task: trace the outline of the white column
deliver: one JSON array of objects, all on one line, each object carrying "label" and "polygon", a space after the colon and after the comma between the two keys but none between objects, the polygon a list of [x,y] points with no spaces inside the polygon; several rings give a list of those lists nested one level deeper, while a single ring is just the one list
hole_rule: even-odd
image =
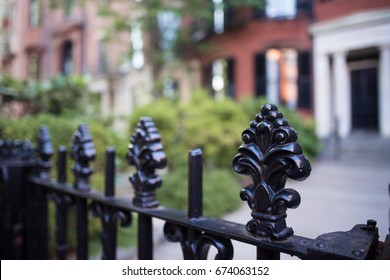
[{"label": "white column", "polygon": [[331,94],[330,86],[331,82],[330,77],[330,70],[329,59],[327,54],[315,54],[314,63],[314,107],[316,126],[316,133],[318,137],[322,138],[326,138],[332,135],[332,117]]},{"label": "white column", "polygon": [[379,77],[379,124],[380,134],[385,137],[390,137],[390,44],[385,46],[381,46],[380,51]]},{"label": "white column", "polygon": [[346,56],[346,52],[338,52],[333,55],[333,88],[335,103],[336,114],[338,127],[338,135],[343,138],[349,134],[351,130],[351,104],[350,81],[350,76],[349,71],[347,65]]}]

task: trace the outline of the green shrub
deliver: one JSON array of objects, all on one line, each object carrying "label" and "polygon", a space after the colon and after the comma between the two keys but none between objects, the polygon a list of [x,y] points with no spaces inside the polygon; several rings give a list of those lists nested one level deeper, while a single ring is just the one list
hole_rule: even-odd
[{"label": "green shrub", "polygon": [[70,115],[79,114],[93,114],[96,110],[96,105],[99,101],[93,93],[89,91],[87,82],[83,76],[67,76],[69,77],[59,76],[55,77],[43,82],[39,81],[19,80],[14,79],[8,76],[0,76],[0,93],[3,103],[1,106],[7,106],[8,103],[14,101],[24,101],[29,103],[30,114],[46,114],[61,115],[66,114]]},{"label": "green shrub", "polygon": [[[94,142],[97,156],[95,161],[93,164],[96,172],[102,171],[104,167],[105,155],[106,148],[114,144],[119,142],[113,132],[98,122],[80,118],[68,118],[57,116],[40,114],[42,115],[26,117],[18,120],[2,119],[0,122],[0,139],[29,139],[34,145],[39,131],[39,127],[44,124],[49,128],[52,142],[55,150],[61,145],[66,146],[69,152],[72,136],[80,124],[84,121],[87,123]],[[54,164],[56,161],[56,152],[51,160]],[[123,146],[127,145],[126,140],[123,140]],[[70,169],[70,161],[68,166]],[[68,157],[69,160],[70,155]]]},{"label": "green shrub", "polygon": [[[116,143],[120,143],[127,148],[127,140],[123,139],[122,140],[106,127],[100,123],[86,118],[69,118],[51,115],[41,115],[43,114],[32,117],[26,117],[18,120],[0,119],[0,139],[29,139],[34,144],[39,131],[40,125],[44,124],[48,126],[50,133],[54,149],[56,150],[59,145],[65,145],[70,152],[70,145],[73,133],[75,132],[81,122],[85,121],[88,125],[93,138],[96,151],[96,161],[93,163],[94,173],[91,177],[91,188],[98,191],[104,191],[104,177],[103,173],[105,161],[105,152],[106,148]],[[91,255],[98,253],[101,231],[100,220],[91,218],[89,225],[89,232]],[[76,227],[75,210],[73,206],[69,211],[68,222],[69,227],[68,231],[69,251],[73,251],[76,247],[75,225]],[[53,202],[49,202],[49,228],[50,252],[54,255],[55,241],[55,206]],[[68,151],[67,170],[67,177],[70,184],[74,181],[74,177],[70,170],[73,164]],[[53,166],[52,171],[52,176],[55,181],[57,174],[55,164],[57,161],[57,154],[55,153],[52,159]],[[121,236],[120,244],[128,244],[129,242],[124,241]],[[132,243],[134,238],[129,239]],[[120,234],[123,236],[123,229]],[[56,257],[52,254],[51,257]]]},{"label": "green shrub", "polygon": [[[234,210],[240,203],[237,187],[239,185],[232,169],[232,160],[242,142],[241,134],[249,125],[251,121],[260,110],[261,106],[268,102],[264,99],[257,99],[245,100],[239,103],[233,101],[229,99],[218,101],[211,98],[205,92],[196,92],[188,104],[180,104],[164,99],[158,100],[144,107],[136,109],[130,120],[132,131],[141,116],[148,116],[152,117],[161,136],[168,159],[169,166],[161,190],[158,190],[158,196],[162,205],[185,210],[187,209],[187,154],[190,149],[202,148],[204,159],[204,205],[206,214],[218,216],[228,211]],[[297,113],[289,110],[282,106],[277,106],[291,124],[299,133],[299,141],[306,156],[310,158],[317,154],[319,147],[319,142],[314,133],[314,123],[311,119],[302,117]]]},{"label": "green shrub", "polygon": [[[222,169],[205,169],[203,172],[203,215],[217,217],[219,217],[228,212],[236,210],[240,204],[239,192],[240,188],[239,186],[238,177],[232,172]],[[186,166],[183,166],[171,172],[168,172],[163,178],[163,186],[157,190],[157,198],[163,206],[181,210],[187,211],[188,207],[188,172]]]},{"label": "green shrub", "polygon": [[241,142],[241,133],[243,130],[243,125],[246,121],[242,109],[239,104],[229,99],[218,101],[212,99],[202,92],[195,93],[189,104],[184,106],[182,116],[182,144],[186,149],[199,147],[203,149],[205,161],[206,164],[220,168],[224,168],[231,169],[231,162]]}]

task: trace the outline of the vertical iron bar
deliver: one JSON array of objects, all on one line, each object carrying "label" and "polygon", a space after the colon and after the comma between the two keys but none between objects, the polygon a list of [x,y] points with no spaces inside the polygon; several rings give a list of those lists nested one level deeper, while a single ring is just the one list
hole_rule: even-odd
[{"label": "vertical iron bar", "polygon": [[44,188],[37,186],[37,198],[36,202],[37,216],[37,227],[36,225],[37,233],[37,238],[38,250],[37,259],[47,260],[49,258],[48,249],[48,200],[46,191]]},{"label": "vertical iron bar", "polygon": [[28,184],[26,191],[26,210],[27,208],[26,215],[26,259],[37,259],[36,255],[37,251],[37,241],[35,235],[38,230],[36,226],[36,220],[37,220],[35,203],[36,199],[36,187],[32,184]]},{"label": "vertical iron bar", "polygon": [[106,151],[106,155],[105,174],[105,195],[106,197],[110,197],[115,195],[115,150],[113,147],[109,147]]},{"label": "vertical iron bar", "polygon": [[141,214],[139,214],[138,219],[138,256],[139,260],[152,260],[153,258],[153,233],[152,218]]},{"label": "vertical iron bar", "polygon": [[63,194],[56,194],[59,201],[57,201],[56,206],[56,245],[57,257],[60,261],[66,259],[68,245],[67,247],[67,213],[68,213],[67,209],[68,205],[67,206],[66,196]]},{"label": "vertical iron bar", "polygon": [[102,259],[105,260],[115,260],[116,258],[117,233],[117,217],[115,213],[110,213],[107,208],[106,213],[103,214],[103,231],[102,235],[103,251]]},{"label": "vertical iron bar", "polygon": [[66,165],[67,151],[65,146],[60,146],[58,149],[58,163],[57,167],[58,171],[58,183],[62,184],[67,182],[66,170]]},{"label": "vertical iron bar", "polygon": [[[57,258],[61,260],[66,259],[68,246],[67,245],[67,225],[68,205],[66,195],[58,193],[55,194],[56,204],[56,244]],[[65,146],[60,146],[58,149],[58,164],[57,162],[58,177],[57,179],[59,184],[65,184],[67,180],[66,167],[67,150]]]},{"label": "vertical iron bar", "polygon": [[[106,206],[103,212],[102,222],[103,230],[102,236],[103,252],[102,259],[116,259],[117,232],[117,214],[112,211]],[[115,196],[115,150],[112,146],[106,150],[105,178],[105,196],[109,198]]]},{"label": "vertical iron bar", "polygon": [[280,252],[276,251],[268,250],[263,248],[257,247],[257,260],[280,260]]},{"label": "vertical iron bar", "polygon": [[202,161],[202,150],[200,149],[190,150],[188,158],[189,164],[188,168],[189,180],[188,185],[189,183],[188,203],[189,201],[188,208],[188,216],[191,220],[191,218],[199,218],[202,214],[203,201],[202,200],[203,196],[202,183],[203,170]]},{"label": "vertical iron bar", "polygon": [[76,200],[77,231],[77,258],[80,259],[84,260],[88,259],[88,214],[87,199],[78,197]]}]

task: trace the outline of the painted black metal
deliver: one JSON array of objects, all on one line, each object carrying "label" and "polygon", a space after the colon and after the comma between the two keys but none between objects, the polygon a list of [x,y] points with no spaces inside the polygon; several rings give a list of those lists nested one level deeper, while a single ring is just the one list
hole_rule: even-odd
[{"label": "painted black metal", "polygon": [[71,157],[76,161],[72,169],[75,179],[74,188],[84,191],[90,191],[89,177],[92,175],[93,171],[89,164],[90,162],[94,160],[96,155],[96,151],[94,146],[92,137],[90,133],[87,125],[81,124],[74,134],[72,139],[71,146]]},{"label": "painted black metal", "polygon": [[203,182],[202,177],[203,179],[202,153],[202,149],[197,149],[189,152],[188,161],[189,159],[188,174],[188,181],[189,179],[188,188],[189,192],[188,197],[188,216],[191,220],[191,218],[198,218],[203,215],[202,211],[203,209],[203,200],[202,202],[203,194],[203,188],[202,184]]},{"label": "painted black metal", "polygon": [[239,147],[239,154],[234,158],[233,163],[234,170],[238,173],[251,176],[253,183],[247,186],[241,190],[241,199],[247,201],[249,206],[252,210],[252,218],[247,224],[247,230],[259,236],[265,237],[269,237],[276,240],[283,240],[293,235],[293,229],[286,226],[286,209],[299,207],[300,201],[300,197],[299,193],[292,189],[285,189],[284,186],[288,177],[297,180],[303,180],[309,176],[311,170],[310,163],[302,153],[302,149],[296,141],[298,136],[296,131],[288,124],[287,120],[283,118],[283,114],[278,111],[276,106],[268,104],[262,107],[260,112],[250,124],[250,128],[244,131],[242,135],[243,144]]},{"label": "painted black metal", "polygon": [[72,157],[76,162],[72,169],[75,176],[73,185],[68,184],[66,178],[66,149],[62,146],[58,151],[58,182],[50,180],[50,159],[52,151],[49,132],[44,128],[40,130],[36,157],[31,144],[14,141],[0,141],[0,181],[2,189],[2,216],[1,255],[2,259],[49,259],[48,244],[48,200],[54,201],[56,206],[56,251],[58,260],[68,258],[67,220],[70,207],[76,207],[77,221],[77,259],[88,259],[88,218],[90,212],[102,221],[102,259],[116,259],[117,228],[119,220],[121,226],[131,226],[132,213],[138,214],[138,259],[153,259],[153,219],[165,220],[164,233],[167,240],[181,243],[184,259],[207,259],[211,245],[217,249],[216,259],[232,259],[234,255],[232,240],[254,245],[257,259],[279,259],[281,252],[304,259],[365,259],[388,258],[390,234],[384,243],[379,241],[378,232],[375,221],[370,220],[365,224],[355,226],[351,231],[327,233],[313,239],[295,235],[285,222],[285,210],[299,205],[299,195],[296,191],[283,188],[286,178],[303,179],[310,174],[310,164],[302,154],[299,146],[296,142],[298,136],[274,105],[265,105],[242,137],[244,142],[233,162],[234,169],[239,173],[252,175],[253,184],[242,189],[241,197],[247,201],[252,210],[252,220],[245,225],[220,219],[202,216],[202,153],[200,149],[190,151],[189,156],[188,200],[189,206],[186,212],[160,206],[156,198],[156,189],[162,185],[162,179],[155,171],[166,166],[166,158],[157,129],[150,118],[142,118],[130,140],[128,160],[138,170],[129,178],[135,189],[135,197],[131,199],[115,196],[115,151],[111,147],[106,151],[105,188],[103,193],[91,190],[89,180],[92,170],[88,164],[96,157],[93,142],[87,126],[81,125],[72,140]]},{"label": "painted black metal", "polygon": [[42,125],[40,128],[39,133],[37,139],[37,156],[38,154],[37,161],[37,175],[41,178],[46,179],[50,179],[50,170],[52,166],[52,165],[50,160],[53,154],[53,149],[50,135],[47,126]]},{"label": "painted black metal", "polygon": [[156,189],[160,187],[162,183],[161,176],[155,174],[156,169],[162,169],[167,165],[167,161],[161,141],[161,138],[152,119],[148,117],[142,117],[130,139],[129,151],[127,157],[129,164],[135,166],[138,171],[129,178],[129,179],[135,190],[134,204],[140,207],[152,208],[156,207],[160,204],[156,199]]}]

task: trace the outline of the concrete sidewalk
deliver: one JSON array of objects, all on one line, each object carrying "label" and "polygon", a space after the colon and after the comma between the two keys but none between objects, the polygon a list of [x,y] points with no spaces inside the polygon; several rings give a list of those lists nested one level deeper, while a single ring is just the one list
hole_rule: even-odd
[{"label": "concrete sidewalk", "polygon": [[[367,150],[367,145],[371,143],[370,139],[354,139],[343,142],[336,150],[337,154],[332,157],[323,157],[312,162],[312,172],[309,178],[302,182],[288,181],[286,187],[296,189],[301,194],[301,205],[296,209],[288,209],[287,225],[293,228],[296,235],[314,238],[323,233],[338,231],[347,231],[357,224],[365,224],[368,219],[373,219],[377,221],[380,237],[382,241],[389,232],[389,214],[390,204],[389,195],[390,173],[390,139],[379,139],[372,147],[373,151]],[[164,240],[162,236],[156,239],[154,254],[154,259],[183,259],[180,243],[171,243]],[[256,259],[256,247],[233,241],[234,251],[234,259]],[[225,216],[224,219],[244,224],[251,219],[250,210],[246,203],[243,203],[239,210]],[[155,230],[161,229],[162,221],[156,221]],[[209,256],[215,256],[215,252],[211,248]],[[290,256],[282,255],[282,259],[290,259]],[[360,147],[364,148],[364,152],[358,149]]]}]

